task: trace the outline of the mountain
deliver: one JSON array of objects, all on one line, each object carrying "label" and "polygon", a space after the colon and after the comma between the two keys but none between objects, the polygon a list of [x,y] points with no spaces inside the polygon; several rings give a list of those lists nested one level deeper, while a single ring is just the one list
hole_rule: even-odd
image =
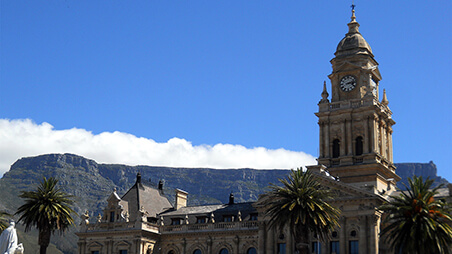
[{"label": "mountain", "polygon": [[412,178],[414,175],[421,176],[425,179],[429,177],[430,179],[434,179],[435,181],[433,185],[434,187],[440,184],[445,184],[446,186],[449,182],[445,179],[437,175],[437,168],[433,161],[428,162],[430,163],[396,163],[395,166],[397,167],[396,172],[402,179],[397,183],[397,187],[401,189],[405,189],[404,183],[408,187],[408,178]]},{"label": "mountain", "polygon": [[[181,188],[189,193],[188,205],[227,203],[230,192],[233,192],[237,202],[255,201],[266,189],[270,183],[277,183],[279,178],[284,178],[289,174],[288,170],[225,169],[156,167],[148,166],[132,166],[113,164],[99,164],[95,161],[71,154],[48,154],[39,156],[20,159],[13,164],[9,172],[5,173],[0,182],[0,210],[14,213],[21,204],[22,200],[18,199],[20,192],[35,189],[43,177],[56,177],[59,181],[59,187],[65,192],[74,196],[76,203],[75,211],[79,215],[88,209],[92,219],[102,212],[106,204],[106,200],[115,187],[121,196],[135,183],[137,172],[141,173],[143,181],[156,186],[161,179],[164,184],[164,191],[170,200],[174,203],[174,188]],[[398,163],[397,172],[406,182],[406,178],[414,174],[433,177],[440,182],[448,182],[444,179],[436,176],[436,166],[432,163]],[[49,249],[48,253],[76,253],[77,238],[74,233],[79,229],[73,227],[65,236],[53,235],[52,240],[57,248]],[[37,236],[36,232],[24,234],[22,229],[18,226],[20,242],[24,242],[24,246],[27,253],[37,253]],[[80,224],[80,218],[76,216],[76,224]]]},{"label": "mountain", "polygon": [[[141,173],[143,181],[155,186],[161,179],[164,183],[164,191],[170,200],[174,201],[174,188],[181,188],[189,193],[188,205],[224,203],[228,201],[230,192],[234,192],[236,202],[256,201],[259,194],[263,193],[271,182],[276,183],[277,179],[286,177],[289,171],[285,170],[226,169],[222,170],[205,168],[181,168],[119,165],[115,164],[99,164],[94,161],[72,154],[50,154],[33,157],[23,158],[16,161],[0,180],[0,210],[14,213],[21,204],[21,200],[17,198],[21,191],[34,190],[43,177],[55,177],[60,180],[58,186],[66,193],[73,195],[77,205],[73,208],[79,216],[87,209],[93,219],[106,205],[106,200],[115,187],[120,195],[124,194],[135,182],[137,173]],[[52,242],[64,253],[76,253],[77,236],[73,233],[78,229],[74,227],[63,237],[56,235],[52,236]],[[38,246],[24,245],[26,250],[33,250]],[[76,217],[76,224],[80,224],[80,218]]]}]

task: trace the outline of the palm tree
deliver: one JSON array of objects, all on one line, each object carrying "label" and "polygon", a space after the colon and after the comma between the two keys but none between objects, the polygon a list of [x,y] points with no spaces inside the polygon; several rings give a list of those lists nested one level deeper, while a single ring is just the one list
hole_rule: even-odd
[{"label": "palm tree", "polygon": [[400,194],[391,197],[389,201],[382,205],[379,209],[386,213],[386,217],[384,221],[387,226],[382,230],[381,235],[386,237],[386,241],[390,243],[393,250],[397,253],[451,253],[452,235],[452,229],[451,206],[443,199],[439,199],[435,198],[441,185],[435,188],[430,189],[434,181],[427,178],[425,182],[421,177],[414,176],[413,179],[409,178],[409,189],[407,186],[407,191],[400,191]]},{"label": "palm tree", "polygon": [[11,215],[5,212],[0,211],[0,233],[5,229],[7,228],[9,224],[6,218],[6,217],[10,217]]},{"label": "palm tree", "polygon": [[299,167],[297,170],[292,170],[287,179],[279,179],[282,186],[271,184],[270,186],[271,190],[263,195],[258,203],[266,209],[266,214],[270,216],[270,227],[282,230],[287,225],[296,242],[296,247],[299,253],[309,253],[310,232],[314,234],[322,241],[328,240],[328,235],[334,228],[339,226],[338,222],[340,211],[336,208],[330,205],[327,201],[332,198],[332,193],[321,185],[310,171],[303,172]]},{"label": "palm tree", "polygon": [[56,187],[58,180],[52,177],[48,179],[44,177],[37,189],[37,191],[24,191],[18,196],[25,199],[25,204],[19,207],[16,213],[21,215],[18,222],[22,221],[25,226],[25,231],[30,230],[32,226],[37,228],[39,232],[39,238],[38,243],[40,246],[40,253],[45,254],[48,246],[50,242],[51,234],[58,230],[61,234],[70,226],[75,223],[71,215],[74,211],[68,206],[73,204],[72,196],[66,194]]}]

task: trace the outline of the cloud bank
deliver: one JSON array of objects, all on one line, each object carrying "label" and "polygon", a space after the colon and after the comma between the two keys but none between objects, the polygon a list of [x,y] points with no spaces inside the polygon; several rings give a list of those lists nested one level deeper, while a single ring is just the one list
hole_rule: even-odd
[{"label": "cloud bank", "polygon": [[263,147],[247,148],[241,145],[223,144],[194,146],[189,141],[179,138],[173,138],[164,143],[158,143],[151,139],[135,136],[131,134],[119,132],[105,132],[98,134],[93,134],[87,130],[75,128],[64,130],[57,130],[49,123],[36,124],[31,119],[20,119],[16,120],[0,119],[0,176],[6,172],[15,161],[23,157],[33,156],[50,153],[71,153],[83,156],[101,163],[114,163],[132,165],[167,166],[176,167],[240,168],[273,169],[287,169],[316,164],[315,158],[309,154],[281,149],[268,149]]}]

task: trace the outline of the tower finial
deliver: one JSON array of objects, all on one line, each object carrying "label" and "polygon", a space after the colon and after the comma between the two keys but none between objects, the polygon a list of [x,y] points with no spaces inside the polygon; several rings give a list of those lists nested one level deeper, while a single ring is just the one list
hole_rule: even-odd
[{"label": "tower finial", "polygon": [[359,23],[356,21],[355,10],[356,5],[353,2],[351,6],[352,12],[351,21],[352,22],[348,23],[349,29],[349,34],[359,33],[358,27],[359,29]]},{"label": "tower finial", "polygon": [[352,5],[350,6],[352,10],[352,13],[351,22],[356,22],[355,10],[356,4],[355,6],[354,1],[352,1]]},{"label": "tower finial", "polygon": [[390,103],[389,102],[387,98],[385,89],[383,89],[383,97],[381,103],[386,106]]},{"label": "tower finial", "polygon": [[324,81],[323,88],[323,90],[321,94],[322,98],[320,102],[318,103],[329,103],[328,97],[329,95],[327,91],[326,85],[326,81]]}]

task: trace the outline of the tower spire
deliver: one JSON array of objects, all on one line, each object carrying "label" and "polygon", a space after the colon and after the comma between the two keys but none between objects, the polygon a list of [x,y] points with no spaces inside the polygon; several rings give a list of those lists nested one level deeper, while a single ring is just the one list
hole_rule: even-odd
[{"label": "tower spire", "polygon": [[351,21],[352,22],[348,23],[349,29],[349,34],[358,33],[359,33],[358,27],[359,29],[359,23],[356,21],[355,10],[356,5],[353,3],[352,2],[351,9],[352,7],[352,12]]},{"label": "tower spire", "polygon": [[323,90],[321,94],[322,98],[320,102],[321,103],[329,103],[328,97],[329,95],[327,91],[326,85],[326,81],[324,81],[323,88]]},{"label": "tower spire", "polygon": [[385,89],[383,89],[383,97],[381,103],[386,106],[390,103],[389,102],[387,98]]}]

